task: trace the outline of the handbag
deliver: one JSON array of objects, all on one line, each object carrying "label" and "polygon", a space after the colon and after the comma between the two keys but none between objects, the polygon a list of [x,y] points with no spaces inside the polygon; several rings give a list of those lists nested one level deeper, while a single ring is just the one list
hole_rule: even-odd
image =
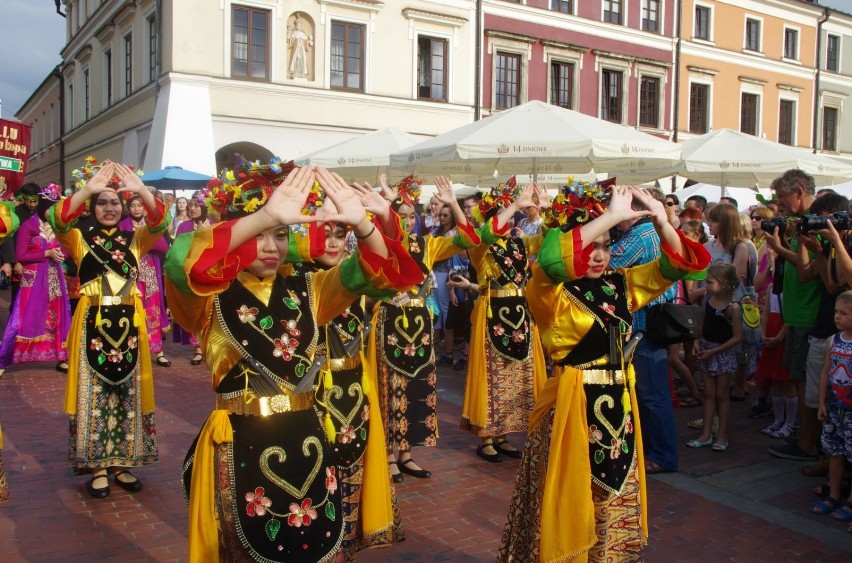
[{"label": "handbag", "polygon": [[752,345],[756,344],[761,338],[761,319],[760,310],[755,304],[747,302],[740,302],[741,309],[743,336],[743,341],[745,344]]},{"label": "handbag", "polygon": [[667,302],[651,306],[647,311],[646,322],[646,336],[652,344],[660,347],[683,342],[697,338],[701,325],[702,307],[698,305],[681,304]]}]

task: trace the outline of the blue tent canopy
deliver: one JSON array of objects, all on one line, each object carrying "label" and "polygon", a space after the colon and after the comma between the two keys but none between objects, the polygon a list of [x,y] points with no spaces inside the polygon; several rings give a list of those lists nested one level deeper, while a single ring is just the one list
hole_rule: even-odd
[{"label": "blue tent canopy", "polygon": [[211,178],[211,176],[186,170],[179,166],[166,166],[165,168],[147,173],[141,176],[141,180],[147,185],[163,190],[192,189],[198,189],[204,187]]}]

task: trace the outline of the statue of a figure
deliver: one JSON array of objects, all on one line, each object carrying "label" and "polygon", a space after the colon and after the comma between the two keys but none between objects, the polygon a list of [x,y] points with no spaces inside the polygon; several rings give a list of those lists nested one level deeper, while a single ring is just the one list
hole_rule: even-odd
[{"label": "statue of a figure", "polygon": [[289,70],[291,78],[307,78],[309,75],[308,53],[313,45],[314,39],[302,30],[302,21],[297,14],[294,24],[288,27],[289,34],[288,43],[290,47],[290,63]]}]

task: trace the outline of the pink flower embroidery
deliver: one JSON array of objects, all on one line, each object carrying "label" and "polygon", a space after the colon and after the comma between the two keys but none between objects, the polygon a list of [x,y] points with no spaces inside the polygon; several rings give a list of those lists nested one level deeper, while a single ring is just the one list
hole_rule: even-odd
[{"label": "pink flower embroidery", "polygon": [[365,421],[369,420],[369,406],[365,405],[361,413],[361,418],[364,422]]},{"label": "pink flower embroidery", "polygon": [[598,429],[596,425],[591,425],[589,428],[589,439],[588,437],[590,443],[596,443],[600,441],[603,437],[602,432]]},{"label": "pink flower embroidery", "polygon": [[90,345],[91,350],[100,351],[103,349],[103,343],[100,337],[95,337],[97,338],[92,339]]},{"label": "pink flower embroidery", "polygon": [[621,438],[613,438],[611,441],[612,448],[610,451],[610,455],[611,459],[617,459],[620,455],[620,450],[622,442]]},{"label": "pink flower embroidery", "polygon": [[502,324],[498,324],[493,327],[493,331],[495,336],[501,336],[505,333],[505,329]]},{"label": "pink flower embroidery", "polygon": [[606,302],[603,302],[600,306],[601,309],[610,314],[613,314],[615,311],[615,306]]},{"label": "pink flower embroidery", "polygon": [[355,439],[355,433],[353,428],[351,425],[347,425],[340,428],[338,436],[338,441],[343,444],[347,444],[351,442]]},{"label": "pink flower embroidery", "polygon": [[125,254],[123,251],[116,249],[110,253],[112,259],[119,263],[123,262],[123,257],[124,259]]},{"label": "pink flower embroidery", "polygon": [[515,342],[521,342],[526,339],[525,338],[525,334],[520,330],[515,330],[512,334],[512,340]]},{"label": "pink flower embroidery", "polygon": [[275,348],[272,353],[276,357],[281,357],[284,361],[289,361],[292,359],[292,355],[295,350],[295,346],[290,346],[290,342],[296,342],[293,340],[285,341],[282,337],[273,341]]},{"label": "pink flower embroidery", "polygon": [[416,347],[412,344],[408,344],[405,346],[404,353],[408,356],[414,356],[416,353]]},{"label": "pink flower embroidery", "polygon": [[312,521],[317,518],[317,511],[311,507],[312,502],[309,498],[304,500],[300,506],[295,503],[291,503],[289,506],[290,513],[288,516],[288,525],[298,527],[310,525]]},{"label": "pink flower embroidery", "polygon": [[116,242],[123,245],[127,243],[127,241],[124,237],[119,235],[115,237]]},{"label": "pink flower embroidery", "polygon": [[138,337],[134,336],[132,336],[128,338],[127,343],[129,348],[132,349],[136,349],[138,346]]},{"label": "pink flower embroidery", "polygon": [[335,467],[326,467],[326,473],[325,486],[329,494],[334,494],[337,488],[337,480],[335,474]]},{"label": "pink flower embroidery", "polygon": [[247,501],[246,512],[249,517],[258,516],[264,516],[266,512],[266,508],[271,507],[271,500],[263,495],[265,491],[263,487],[257,487],[254,492],[247,492],[244,499]]},{"label": "pink flower embroidery", "polygon": [[122,354],[119,350],[113,349],[112,348],[108,355],[108,360],[111,362],[116,363],[120,362],[122,358]]},{"label": "pink flower embroidery", "polygon": [[106,240],[99,236],[95,236],[93,239],[93,242],[97,245],[102,247]]},{"label": "pink flower embroidery", "polygon": [[630,415],[626,415],[625,426],[625,431],[628,435],[629,434],[633,433],[634,429]]},{"label": "pink flower embroidery", "polygon": [[431,338],[430,340],[430,335],[426,334],[423,334],[421,341],[422,345],[427,346],[430,344]]},{"label": "pink flower embroidery", "polygon": [[398,339],[396,335],[394,334],[390,334],[387,338],[387,344],[390,346],[394,346],[398,343]]},{"label": "pink flower embroidery", "polygon": [[258,309],[254,307],[249,308],[248,306],[242,305],[237,311],[238,316],[239,320],[243,323],[250,323],[256,321],[256,314],[258,313]]}]

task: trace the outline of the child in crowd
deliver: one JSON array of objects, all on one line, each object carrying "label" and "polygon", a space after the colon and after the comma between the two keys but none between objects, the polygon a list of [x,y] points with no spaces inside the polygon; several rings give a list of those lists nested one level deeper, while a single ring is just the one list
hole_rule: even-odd
[{"label": "child in crowd", "polygon": [[834,319],[837,327],[841,332],[828,339],[825,362],[820,377],[819,402],[818,416],[823,425],[821,441],[822,447],[829,459],[829,497],[813,503],[810,509],[814,514],[830,514],[831,518],[840,521],[852,521],[852,493],[845,503],[840,499],[843,472],[847,460],[852,461],[852,372],[852,309],[852,291],[847,291],[837,296]]},{"label": "child in crowd", "polygon": [[783,325],[781,306],[781,295],[774,292],[771,285],[765,299],[762,318],[762,350],[757,366],[757,378],[759,386],[768,383],[775,420],[760,432],[776,438],[786,438],[792,435],[793,426],[797,411],[797,393],[788,371],[783,362],[786,336],[789,328]]},{"label": "child in crowd", "polygon": [[714,443],[710,425],[704,425],[702,433],[698,438],[689,441],[685,444],[693,449],[712,445],[713,451],[724,452],[729,446],[727,434],[730,406],[729,388],[731,379],[737,367],[736,350],[742,339],[741,311],[738,303],[732,300],[733,292],[739,285],[739,277],[734,266],[730,263],[718,262],[710,265],[707,272],[706,285],[707,295],[705,302],[701,337],[695,355],[698,362],[696,369],[704,374],[704,421],[713,420],[718,414],[719,422],[718,435]]}]

